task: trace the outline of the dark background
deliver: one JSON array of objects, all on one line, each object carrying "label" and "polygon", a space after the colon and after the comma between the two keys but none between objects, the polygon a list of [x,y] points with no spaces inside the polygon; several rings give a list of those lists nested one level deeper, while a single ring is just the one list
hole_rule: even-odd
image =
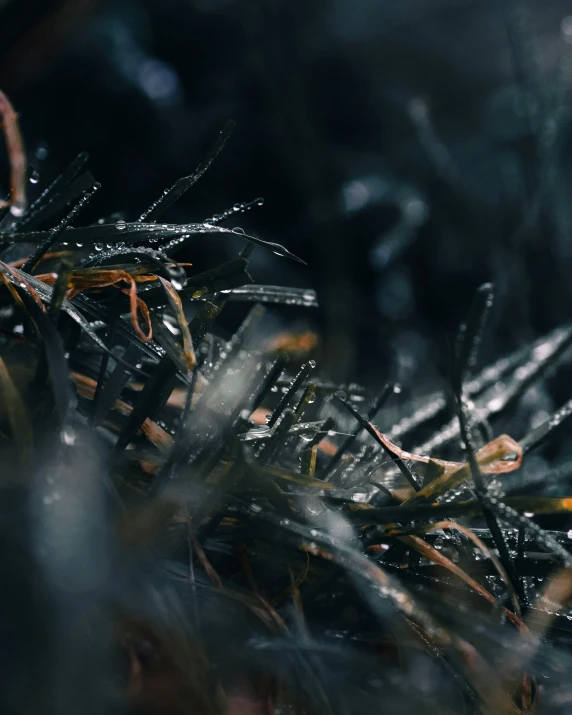
[{"label": "dark background", "polygon": [[[339,377],[377,385],[391,373],[409,386],[421,382],[428,391],[434,378],[448,373],[448,340],[467,311],[475,287],[487,280],[496,282],[497,301],[483,359],[496,357],[570,318],[572,307],[571,271],[569,86],[572,43],[572,5],[554,0],[531,0],[528,4],[503,0],[402,0],[393,3],[374,0],[123,0],[0,0],[0,84],[19,112],[31,163],[39,169],[41,190],[81,149],[91,153],[91,170],[104,187],[82,222],[119,211],[132,221],[172,182],[193,170],[229,117],[238,125],[225,151],[202,180],[165,218],[182,222],[204,219],[237,203],[264,196],[265,204],[239,220],[244,229],[283,244],[309,262],[307,269],[258,249],[252,262],[255,281],[317,288],[322,308],[308,319],[292,311],[288,320],[312,320],[324,337],[322,356],[325,369]],[[199,242],[186,257],[200,270],[236,254],[241,242]]]}]

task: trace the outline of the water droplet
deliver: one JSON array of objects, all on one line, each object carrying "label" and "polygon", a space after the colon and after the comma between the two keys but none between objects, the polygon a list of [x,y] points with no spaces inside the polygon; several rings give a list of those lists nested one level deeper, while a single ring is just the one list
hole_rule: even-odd
[{"label": "water droplet", "polygon": [[35,168],[32,168],[29,178],[30,183],[34,184],[38,183],[40,178],[39,174]]},{"label": "water droplet", "polygon": [[316,363],[314,359],[308,361],[308,366],[313,369],[314,368],[316,367]]},{"label": "water droplet", "polygon": [[360,489],[356,488],[353,492],[352,495],[352,501],[359,503],[366,503],[367,501],[367,496],[368,498],[367,492],[364,491]]},{"label": "water droplet", "polygon": [[525,512],[523,513],[525,517],[530,518],[534,517],[534,512]]},{"label": "water droplet", "polygon": [[236,227],[232,229],[232,232],[239,235],[245,235],[245,230],[240,227]]},{"label": "water droplet", "polygon": [[98,252],[103,250],[103,244],[101,243],[95,243],[94,247],[97,252],[98,250]]},{"label": "water droplet", "polygon": [[61,439],[62,443],[67,444],[65,445],[71,446],[76,443],[77,436],[74,430],[70,427],[67,427],[62,430],[61,435]]},{"label": "water droplet", "polygon": [[13,216],[17,217],[21,217],[24,214],[25,210],[25,206],[26,205],[21,202],[17,202],[13,204],[12,204],[10,208],[10,212]]},{"label": "water droplet", "polygon": [[316,394],[314,393],[310,394],[307,401],[309,405],[310,404],[314,403],[316,400]]},{"label": "water droplet", "polygon": [[47,143],[42,141],[38,143],[35,153],[36,158],[38,161],[42,161],[46,159],[48,155],[48,147]]},{"label": "water droplet", "polygon": [[76,244],[75,244],[77,248],[79,248],[83,247],[83,243],[76,242]]},{"label": "water droplet", "polygon": [[339,390],[334,393],[336,397],[342,400],[346,400],[347,398],[347,394],[346,392],[342,390]]}]

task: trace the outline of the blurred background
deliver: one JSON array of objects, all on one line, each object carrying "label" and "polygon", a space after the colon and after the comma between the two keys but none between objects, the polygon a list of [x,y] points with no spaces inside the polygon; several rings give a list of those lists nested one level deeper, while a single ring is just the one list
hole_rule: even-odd
[{"label": "blurred background", "polygon": [[[92,172],[104,187],[81,221],[117,213],[132,221],[169,185],[195,168],[229,117],[238,125],[224,152],[197,186],[164,217],[171,222],[202,220],[237,203],[264,196],[265,204],[241,217],[240,225],[248,231],[283,244],[307,261],[307,268],[259,250],[253,256],[254,281],[316,288],[322,307],[312,315],[291,313],[288,320],[320,330],[323,368],[337,378],[377,385],[391,376],[413,390],[421,383],[427,392],[448,375],[449,340],[466,313],[475,289],[485,280],[496,283],[497,300],[482,359],[497,357],[570,318],[572,311],[572,263],[569,92],[572,75],[572,5],[558,0],[448,0],[384,2],[377,0],[116,0],[0,0],[0,84],[19,113],[31,163],[39,172],[38,192],[82,149],[90,152]],[[201,240],[184,257],[200,271],[237,254],[241,243]],[[7,192],[7,168],[0,179]]]}]

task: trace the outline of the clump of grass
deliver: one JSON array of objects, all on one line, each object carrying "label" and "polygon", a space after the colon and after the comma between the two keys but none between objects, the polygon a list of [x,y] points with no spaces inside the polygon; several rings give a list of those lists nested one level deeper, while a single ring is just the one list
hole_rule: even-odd
[{"label": "clump of grass", "polygon": [[[558,435],[572,413],[570,403],[525,435],[496,434],[500,419],[518,407],[518,397],[552,371],[572,341],[572,328],[565,326],[479,372],[478,349],[495,289],[488,284],[480,289],[456,344],[451,385],[458,416],[448,422],[448,400],[437,394],[422,406],[402,404],[395,385],[386,383],[377,393],[324,381],[314,360],[315,336],[285,334],[262,340],[265,305],[315,307],[314,291],[253,283],[248,262],[253,249],[272,251],[282,260],[297,259],[286,248],[222,224],[243,205],[204,222],[181,225],[156,222],[202,176],[225,145],[233,125],[228,123],[196,172],[171,186],[137,221],[103,221],[89,227],[73,225],[98,188],[82,154],[28,206],[25,199],[23,146],[12,109],[3,112],[12,166],[12,191],[2,210],[0,381],[2,472],[1,517],[3,712],[299,713],[499,713],[567,712],[572,692],[568,679],[572,581],[569,531],[544,528],[546,515],[570,515],[572,503],[561,472],[562,492],[547,492],[544,481],[519,479],[528,454]],[[230,234],[242,236],[246,246],[235,259],[199,272],[176,258],[180,248]],[[217,332],[217,319],[229,302],[254,303],[240,328],[227,340]],[[401,417],[388,425],[388,404]]]}]

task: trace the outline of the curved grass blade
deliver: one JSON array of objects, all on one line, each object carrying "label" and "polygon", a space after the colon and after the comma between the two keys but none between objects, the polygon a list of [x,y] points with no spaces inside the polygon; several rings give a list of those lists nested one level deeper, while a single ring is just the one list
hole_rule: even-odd
[{"label": "curved grass blade", "polygon": [[[89,159],[87,152],[81,152],[71,163],[42,193],[32,204],[24,216],[15,224],[22,229],[32,230],[43,221],[49,218],[66,203],[75,199],[81,192],[86,190],[95,183],[90,173],[84,174],[78,182],[74,182]],[[63,204],[59,198],[64,190],[69,198]],[[72,182],[75,187],[75,194],[70,189]]]},{"label": "curved grass blade", "polygon": [[[364,428],[361,422],[359,428],[351,435],[346,439],[336,453],[332,458],[324,471],[323,478],[328,479],[337,467],[342,457],[352,446]],[[367,415],[368,421],[372,422],[379,411],[395,391],[395,385],[392,383],[387,383],[384,387],[379,397],[374,402]]]},{"label": "curved grass blade", "polygon": [[281,416],[286,408],[294,398],[296,393],[306,379],[309,374],[315,367],[315,362],[311,360],[304,364],[292,381],[287,391],[282,397],[277,406],[268,420],[268,427],[272,428]]},{"label": "curved grass blade", "polygon": [[142,392],[132,410],[125,426],[118,437],[114,450],[117,455],[125,449],[146,420],[151,420],[164,405],[174,387],[177,369],[170,357],[165,356],[146,382]]},{"label": "curved grass blade", "polygon": [[[125,362],[111,351],[99,337],[90,324],[75,307],[74,303],[80,304],[90,312],[95,319],[103,319],[107,322],[105,312],[97,305],[82,295],[78,295],[74,299],[73,303],[65,298],[62,302],[62,309],[76,322],[95,344],[105,352],[110,354],[113,359],[123,364],[133,371],[148,376],[145,372]],[[23,273],[17,269],[8,267],[0,261],[0,271],[10,283],[17,285],[29,285],[44,303],[51,304],[53,293],[52,287],[44,283],[33,276]],[[130,342],[135,340],[137,344],[142,345],[142,350],[147,349],[148,355],[154,358],[160,357],[161,353],[148,344],[143,344],[126,326],[125,320],[118,323],[118,333],[127,338]]]},{"label": "curved grass blade", "polygon": [[318,303],[315,291],[307,289],[303,289],[288,287],[251,284],[253,285],[238,287],[230,290],[227,294],[228,299],[232,301],[248,301],[272,304],[279,304],[291,306],[298,306],[308,308],[314,308],[318,307]]},{"label": "curved grass blade", "polygon": [[487,283],[480,286],[473,300],[467,320],[461,327],[457,339],[456,371],[456,382],[460,389],[468,375],[473,372],[476,365],[479,348],[486,323],[493,304],[494,292],[492,284]]},{"label": "curved grass blade", "polygon": [[165,191],[163,195],[156,201],[143,213],[139,219],[140,222],[148,221],[146,222],[154,221],[167,210],[177,201],[201,178],[224,148],[227,141],[230,137],[236,125],[233,120],[228,120],[220,132],[216,140],[209,150],[203,161],[197,168],[194,173],[186,177],[180,178],[175,184]]},{"label": "curved grass blade", "polygon": [[81,199],[61,222],[54,228],[50,232],[49,236],[40,243],[22,267],[22,271],[26,273],[32,273],[47,252],[69,226],[71,222],[87,204],[99,189],[101,184],[95,182],[92,186],[90,191],[86,191]]},{"label": "curved grass blade", "polygon": [[520,441],[523,452],[525,454],[543,444],[546,440],[550,438],[565,425],[567,424],[572,416],[572,400],[569,400],[550,417],[524,437]]},{"label": "curved grass blade", "polygon": [[336,398],[354,417],[359,423],[381,446],[384,451],[390,456],[405,478],[419,495],[421,487],[413,473],[400,456],[394,453],[387,445],[382,435],[376,427],[366,418],[361,415],[348,401],[336,396]]},{"label": "curved grass blade", "polygon": [[[501,435],[476,453],[476,461],[480,470],[490,473],[504,473],[514,471],[520,467],[522,460],[522,450],[519,444],[507,435]],[[463,464],[444,462],[440,460],[433,460],[438,464],[446,464],[449,468],[444,475],[426,485],[403,503],[409,506],[438,498],[448,491],[457,487],[471,476],[471,471],[468,463]],[[517,458],[513,460],[505,459],[513,455]],[[430,460],[426,457],[421,459]]]},{"label": "curved grass blade", "polygon": [[[374,508],[367,505],[358,505],[352,504],[347,516],[348,520],[357,525],[387,525],[396,522],[404,523],[410,521],[420,522],[425,521],[433,521],[447,517],[455,518],[481,516],[483,512],[482,504],[475,500],[459,502],[427,505],[423,504],[408,506],[406,501],[403,505]],[[567,514],[572,513],[572,497],[504,497],[503,503],[517,513],[554,514]]]}]

